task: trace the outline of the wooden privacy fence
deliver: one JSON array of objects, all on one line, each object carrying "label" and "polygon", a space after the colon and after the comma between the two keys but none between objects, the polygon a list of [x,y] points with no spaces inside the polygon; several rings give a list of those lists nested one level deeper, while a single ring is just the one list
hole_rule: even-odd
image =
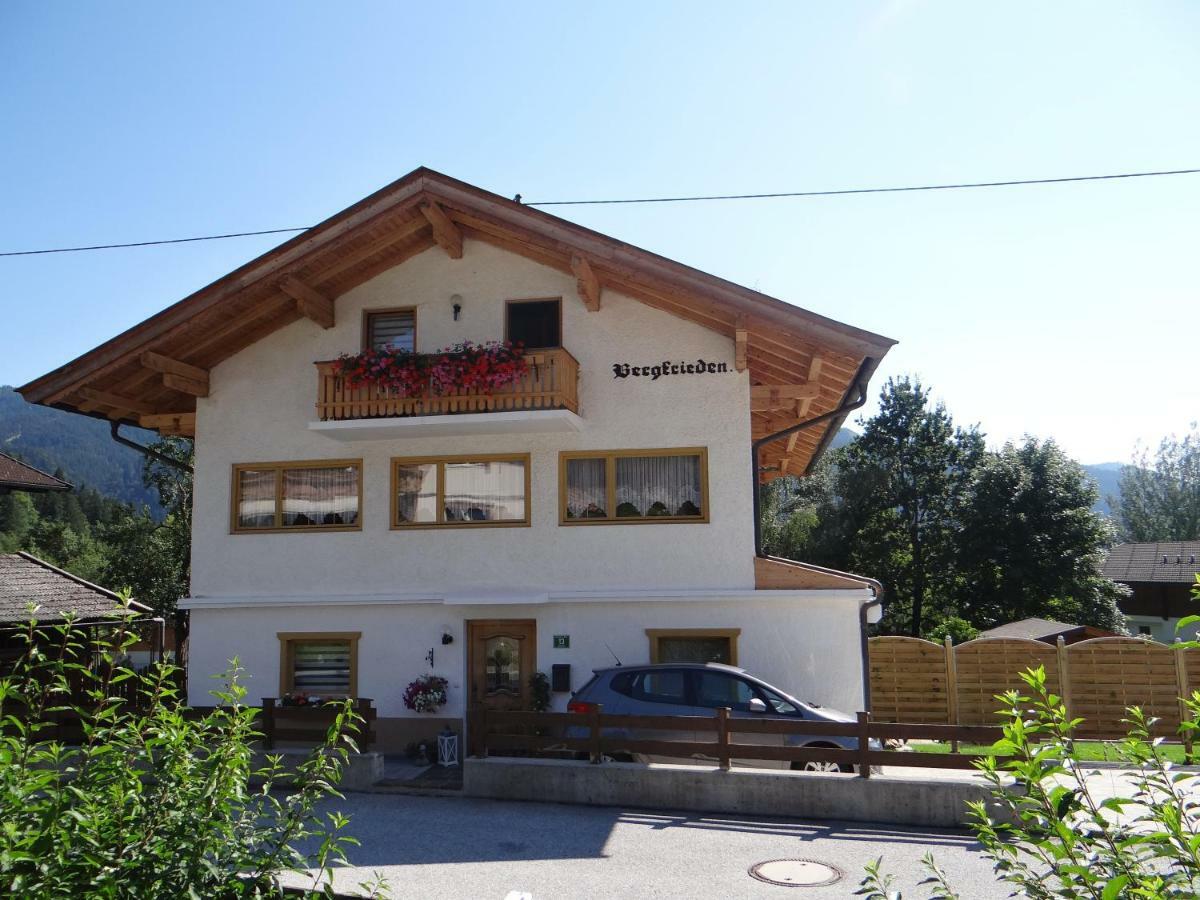
[{"label": "wooden privacy fence", "polygon": [[[999,727],[883,723],[874,721],[869,713],[859,712],[855,723],[812,722],[795,719],[732,717],[728,708],[718,709],[714,716],[650,716],[605,714],[598,704],[590,712],[573,713],[502,711],[479,708],[471,710],[469,724],[475,755],[487,757],[490,753],[561,756],[564,752],[585,757],[595,764],[617,753],[681,759],[694,762],[716,762],[721,769],[729,769],[734,760],[835,763],[848,768],[854,766],[859,777],[870,778],[872,766],[972,769],[980,754],[903,752],[872,748],[872,743],[896,739],[992,744],[1003,736]],[[852,738],[854,750],[831,746],[794,746],[786,743],[788,737],[817,739]],[[685,732],[697,740],[630,737],[629,728],[639,732]]]},{"label": "wooden privacy fence", "polygon": [[1026,639],[982,638],[954,646],[914,638],[889,636],[870,639],[871,712],[876,720],[894,722],[918,721],[951,725],[994,725],[1001,704],[993,698],[1010,690],[1029,693],[1018,673],[1040,665],[1046,669],[1047,688],[1064,699],[1070,716],[1085,719],[1075,734],[1080,738],[1115,739],[1126,736],[1126,710],[1135,705],[1157,719],[1154,735],[1175,738],[1186,709],[1180,698],[1200,688],[1200,651],[1136,638],[1098,638],[1068,645],[1060,638],[1056,645]]}]

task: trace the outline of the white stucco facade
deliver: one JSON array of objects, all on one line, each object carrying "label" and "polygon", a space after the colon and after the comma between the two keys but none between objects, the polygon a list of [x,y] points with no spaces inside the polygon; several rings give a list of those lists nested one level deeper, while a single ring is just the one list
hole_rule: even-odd
[{"label": "white stucco facade", "polygon": [[[467,240],[462,260],[433,248],[337,298],[335,327],[327,329],[303,318],[269,335],[212,369],[210,396],[197,401],[192,576],[190,656],[191,702],[208,704],[209,679],[237,656],[247,673],[250,701],[279,693],[279,632],[358,632],[358,694],[374,699],[382,721],[420,718],[404,709],[400,697],[411,678],[431,671],[424,657],[433,648],[434,672],[450,679],[450,699],[441,716],[462,716],[467,664],[467,621],[528,618],[537,622],[537,668],[547,672],[555,662],[572,665],[572,687],[583,685],[593,667],[649,661],[647,628],[739,628],[738,663],[794,695],[851,711],[862,707],[858,608],[871,596],[867,590],[755,591],[748,375],[735,371],[731,339],[606,288],[599,312],[586,310],[572,277],[489,245]],[[426,352],[466,340],[503,339],[505,300],[562,297],[562,344],[579,362],[579,421],[533,433],[483,433],[464,426],[454,434],[376,431],[363,439],[313,428],[318,377],[313,363],[361,348],[364,310],[415,307],[418,351]],[[705,447],[708,467],[708,522],[560,526],[558,522],[560,451],[675,448]],[[390,467],[392,458],[474,454],[530,453],[530,525],[526,527],[396,530],[390,527]],[[361,531],[231,534],[231,477],[235,464],[361,458],[363,499]],[[728,364],[726,372],[616,379],[612,366],[698,361]],[[568,650],[552,647],[555,634],[571,636]]]}]

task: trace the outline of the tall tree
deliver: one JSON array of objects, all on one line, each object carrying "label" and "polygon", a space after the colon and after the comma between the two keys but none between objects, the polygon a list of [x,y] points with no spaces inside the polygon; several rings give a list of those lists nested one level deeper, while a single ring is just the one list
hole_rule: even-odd
[{"label": "tall tree", "polygon": [[1194,540],[1200,538],[1200,433],[1195,422],[1191,424],[1191,432],[1181,439],[1173,435],[1163,439],[1152,459],[1146,447],[1139,447],[1132,465],[1125,467],[1122,472],[1117,514],[1123,536],[1128,540],[1137,542]]},{"label": "tall tree", "polygon": [[973,472],[984,452],[983,438],[976,428],[957,428],[942,403],[931,403],[929,390],[907,377],[889,380],[881,393],[879,413],[867,422],[862,436],[846,448],[841,461],[840,482],[857,537],[850,554],[850,565],[886,583],[891,596],[889,618],[894,629],[907,617],[907,631],[914,636],[922,635],[927,610],[942,615],[952,611],[955,592],[955,544],[959,510]]},{"label": "tall tree", "polygon": [[998,453],[988,453],[972,475],[967,498],[961,509],[956,564],[960,576],[959,613],[980,629],[1028,617],[1042,617],[1124,631],[1124,620],[1117,603],[1126,590],[1100,575],[1099,568],[1113,536],[1112,526],[1092,508],[1097,498],[1096,487],[1076,461],[1070,460],[1052,440],[1040,441],[1028,436],[1021,445],[1006,444]]}]

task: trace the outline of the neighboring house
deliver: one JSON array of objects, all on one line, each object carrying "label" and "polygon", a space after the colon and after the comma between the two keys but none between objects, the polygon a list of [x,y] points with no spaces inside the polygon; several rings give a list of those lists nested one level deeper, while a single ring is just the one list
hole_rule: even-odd
[{"label": "neighboring house", "polygon": [[1131,634],[1148,636],[1170,644],[1177,636],[1192,640],[1197,629],[1188,629],[1188,634],[1176,633],[1176,626],[1182,617],[1200,613],[1200,605],[1192,599],[1191,590],[1200,571],[1200,539],[1192,541],[1126,543],[1118,545],[1111,550],[1102,568],[1102,573],[1109,579],[1130,586],[1133,594],[1120,602]]},{"label": "neighboring house", "polygon": [[63,480],[28,465],[4,453],[0,453],[0,493],[11,492],[37,492],[68,491],[73,487]]},{"label": "neighboring house", "polygon": [[994,627],[980,633],[979,638],[1016,638],[1040,641],[1049,644],[1056,644],[1059,637],[1063,638],[1065,644],[1072,644],[1084,640],[1100,637],[1115,637],[1119,635],[1115,632],[1093,626],[1071,624],[1036,618],[1029,618]]},{"label": "neighboring house", "polygon": [[[10,661],[26,646],[21,634],[31,617],[31,606],[36,609],[32,614],[39,624],[63,623],[69,614],[79,626],[110,624],[127,609],[117,594],[79,578],[26,552],[0,555],[0,661]],[[140,619],[152,613],[151,609],[130,600],[129,608]]]},{"label": "neighboring house", "polygon": [[[741,665],[800,696],[853,711],[863,705],[862,623],[879,613],[871,580],[763,557],[756,546],[756,500],[759,481],[808,470],[865,394],[867,382],[893,341],[828,319],[428,170],[418,170],[21,390],[27,400],[196,438],[193,535],[189,677],[193,704],[211,703],[207,677],[239,658],[253,699],[292,691],[373,698],[381,747],[397,747],[447,724],[459,729],[469,704],[527,705],[531,675],[554,670],[556,710],[599,667],[622,661],[720,660]],[[333,359],[385,344],[426,353],[460,341],[522,340],[530,371],[494,393],[409,394],[348,385]],[[449,679],[448,703],[435,714],[411,712],[401,702],[408,682],[431,671]]]}]

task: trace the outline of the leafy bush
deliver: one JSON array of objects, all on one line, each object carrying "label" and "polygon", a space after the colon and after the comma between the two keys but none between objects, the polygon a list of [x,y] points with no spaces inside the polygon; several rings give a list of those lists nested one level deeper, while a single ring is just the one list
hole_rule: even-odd
[{"label": "leafy bush", "polygon": [[[220,705],[210,711],[189,710],[178,697],[179,669],[158,664],[142,675],[115,663],[136,638],[128,618],[90,633],[72,624],[39,627],[32,621],[21,631],[25,650],[0,683],[0,892],[25,898],[84,896],[106,898],[232,898],[282,896],[279,877],[286,870],[315,869],[307,896],[331,895],[331,866],[344,863],[346,846],[357,842],[343,833],[348,819],[339,813],[318,813],[318,800],[341,796],[335,789],[358,726],[349,701],[343,704],[324,741],[294,771],[285,773],[280,756],[269,756],[265,765],[255,769],[252,754],[257,710],[247,706],[236,659],[214,695]],[[58,731],[73,728],[81,738],[75,746],[58,739]]]}]

